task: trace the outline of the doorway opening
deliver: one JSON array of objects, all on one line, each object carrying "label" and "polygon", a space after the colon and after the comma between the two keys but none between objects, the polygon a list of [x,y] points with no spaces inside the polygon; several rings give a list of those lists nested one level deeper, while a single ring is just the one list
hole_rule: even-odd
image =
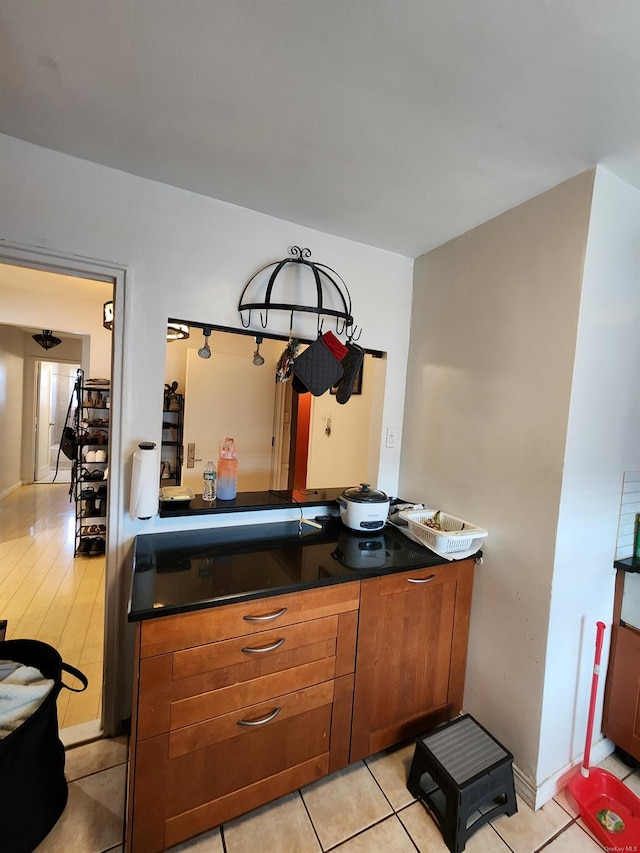
[{"label": "doorway opening", "polygon": [[[81,694],[63,690],[58,700],[58,718],[63,739],[68,743],[100,735],[103,719],[105,670],[106,554],[74,556],[77,506],[70,486],[72,463],[58,449],[79,367],[88,376],[111,376],[113,334],[102,326],[104,301],[114,298],[114,277],[80,273],[57,265],[12,263],[0,258],[0,301],[4,305],[0,330],[0,376],[3,392],[0,396],[0,429],[4,437],[0,450],[0,619],[7,620],[6,639],[18,637],[42,640],[57,649],[64,660],[88,675],[89,688]],[[51,326],[61,343],[45,354],[33,337]]]},{"label": "doorway opening", "polygon": [[33,427],[34,443],[34,483],[71,483],[72,461],[60,449],[60,443],[73,395],[77,373],[81,364],[62,363],[39,358],[35,363],[36,403]]}]

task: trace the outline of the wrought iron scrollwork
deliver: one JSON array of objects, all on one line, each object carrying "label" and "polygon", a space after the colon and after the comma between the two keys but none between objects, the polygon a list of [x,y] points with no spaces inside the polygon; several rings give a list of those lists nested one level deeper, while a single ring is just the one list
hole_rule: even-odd
[{"label": "wrought iron scrollwork", "polygon": [[[270,310],[290,312],[290,331],[293,327],[293,318],[295,313],[315,314],[317,318],[317,332],[321,334],[325,317],[335,318],[336,332],[340,335],[346,334],[348,341],[358,341],[361,331],[354,323],[350,293],[345,282],[337,272],[326,265],[308,260],[312,254],[310,249],[291,245],[287,258],[268,264],[260,269],[249,279],[242,292],[238,306],[242,326],[247,329],[251,324],[251,314],[253,310],[259,311],[260,323],[263,329],[267,328]],[[292,264],[300,265],[311,270],[315,283],[315,304],[297,304],[274,301],[273,294],[277,277],[285,267]],[[258,276],[273,267],[266,285],[262,301],[245,301],[250,287]],[[334,297],[331,301],[337,308],[326,305],[327,299],[330,295]]]}]

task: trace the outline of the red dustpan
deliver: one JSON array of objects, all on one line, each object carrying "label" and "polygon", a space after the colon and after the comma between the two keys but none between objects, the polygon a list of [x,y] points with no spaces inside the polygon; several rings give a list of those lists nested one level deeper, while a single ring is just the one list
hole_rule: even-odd
[{"label": "red dustpan", "polygon": [[590,830],[606,849],[627,850],[640,850],[640,799],[630,791],[625,784],[610,772],[599,769],[589,769],[589,762],[603,638],[605,627],[604,622],[597,622],[596,646],[584,756],[580,773],[573,777],[568,784],[569,791],[575,800],[581,817]]}]

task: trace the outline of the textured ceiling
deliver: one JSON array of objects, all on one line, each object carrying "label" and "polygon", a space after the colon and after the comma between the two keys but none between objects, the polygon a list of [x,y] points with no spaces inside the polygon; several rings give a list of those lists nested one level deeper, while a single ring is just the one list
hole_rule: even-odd
[{"label": "textured ceiling", "polygon": [[0,131],[37,144],[409,256],[414,257],[599,162],[630,184],[640,187],[640,2],[636,0],[9,0],[0,0]]}]

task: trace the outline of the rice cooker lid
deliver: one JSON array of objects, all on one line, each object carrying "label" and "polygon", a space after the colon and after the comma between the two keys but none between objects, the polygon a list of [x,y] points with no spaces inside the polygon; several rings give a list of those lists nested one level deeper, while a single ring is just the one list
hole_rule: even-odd
[{"label": "rice cooker lid", "polygon": [[359,488],[355,487],[344,489],[341,496],[344,498],[357,503],[386,503],[389,499],[387,495],[382,491],[371,488],[370,484],[365,483],[361,483]]}]

